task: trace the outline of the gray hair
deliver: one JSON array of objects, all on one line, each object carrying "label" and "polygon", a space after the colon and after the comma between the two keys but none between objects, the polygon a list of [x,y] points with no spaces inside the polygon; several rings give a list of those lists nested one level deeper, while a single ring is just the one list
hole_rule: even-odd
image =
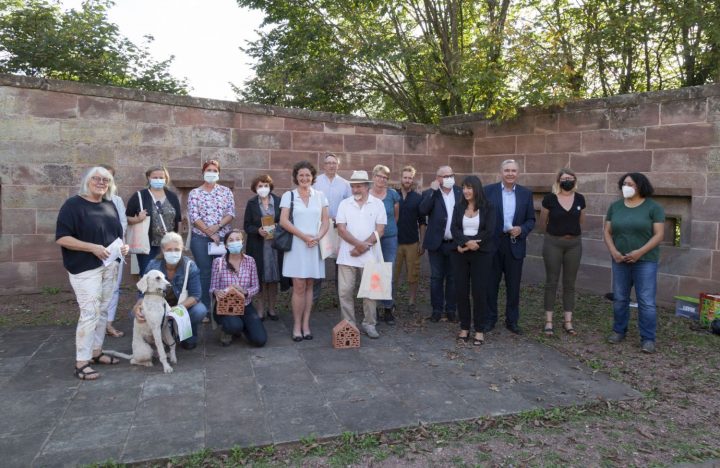
[{"label": "gray hair", "polygon": [[506,159],[501,163],[500,168],[501,172],[506,165],[510,164],[514,164],[518,166],[518,170],[519,169],[519,165],[517,161],[514,159]]},{"label": "gray hair", "polygon": [[181,249],[183,246],[183,238],[178,233],[170,231],[166,233],[161,240],[160,245],[161,243],[161,249],[164,249],[168,244],[173,243],[178,243]]},{"label": "gray hair", "polygon": [[86,196],[89,195],[89,191],[88,187],[91,178],[96,175],[109,179],[108,188],[102,198],[111,202],[113,196],[117,190],[112,173],[107,169],[101,166],[95,166],[88,170],[81,180],[80,188],[78,194],[82,196]]}]

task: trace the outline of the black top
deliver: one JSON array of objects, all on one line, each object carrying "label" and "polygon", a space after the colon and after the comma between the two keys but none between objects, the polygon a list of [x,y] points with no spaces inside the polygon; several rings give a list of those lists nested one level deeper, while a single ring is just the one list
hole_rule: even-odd
[{"label": "black top", "polygon": [[478,233],[474,236],[468,236],[464,235],[463,225],[463,218],[466,208],[465,203],[456,203],[453,212],[451,222],[451,230],[453,241],[456,246],[464,246],[470,240],[480,240],[479,252],[492,252],[494,248],[494,235],[496,219],[493,206],[488,202],[483,210],[479,212],[480,222]]},{"label": "black top", "polygon": [[[181,221],[181,209],[178,197],[175,193],[164,187],[165,196],[175,210],[174,226],[167,225],[168,232],[176,232]],[[147,210],[147,214],[151,217],[151,222],[149,223],[149,234],[151,234],[153,230],[153,212],[156,208],[153,202],[149,189],[145,189],[140,191],[142,199],[143,209]],[[137,216],[140,211],[140,205],[136,191],[130,197],[126,206],[126,216]]]},{"label": "black top", "polygon": [[[81,241],[102,245],[106,247],[118,238],[123,238],[123,231],[117,210],[112,201],[104,200],[98,203],[88,201],[77,194],[65,201],[59,212],[56,225],[56,240],[66,236],[70,236]],[[65,270],[72,274],[77,274],[102,266],[102,261],[92,253],[72,250],[61,247]]]},{"label": "black top", "polygon": [[[250,256],[255,260],[258,276],[261,282],[264,282],[264,255],[263,255],[265,239],[259,233],[259,229],[262,225],[262,215],[259,203],[259,196],[256,195],[248,200],[246,205],[243,226],[246,233],[246,246],[245,253]],[[280,198],[273,193],[269,193],[273,201],[273,207],[275,212],[274,221],[278,225],[280,217]],[[282,272],[283,264],[283,251],[275,250],[277,253],[279,271]],[[286,290],[290,285],[289,279],[281,275],[281,289]]]},{"label": "black top", "polygon": [[420,216],[418,208],[422,197],[417,191],[410,191],[404,199],[402,196],[402,192],[398,190],[400,195],[399,208],[399,216],[397,221],[398,233],[398,244],[412,244],[419,241],[419,225],[427,225],[425,216]]},{"label": "black top", "polygon": [[556,236],[561,236],[570,235],[577,236],[581,235],[580,217],[582,210],[586,208],[585,200],[583,195],[579,193],[575,193],[573,204],[569,211],[564,209],[559,202],[556,194],[550,193],[545,196],[541,205],[549,211],[546,233]]}]

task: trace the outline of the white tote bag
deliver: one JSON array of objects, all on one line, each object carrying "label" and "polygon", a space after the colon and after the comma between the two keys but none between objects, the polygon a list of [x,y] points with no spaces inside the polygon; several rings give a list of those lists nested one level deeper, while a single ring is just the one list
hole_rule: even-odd
[{"label": "white tote bag", "polygon": [[331,225],[328,230],[326,234],[321,238],[319,244],[321,256],[324,261],[327,258],[337,258],[338,251],[339,247],[339,237],[337,232],[337,228]]},{"label": "white tote bag", "polygon": [[[134,254],[148,254],[150,251],[149,228],[151,219],[149,215],[144,220],[138,223],[128,226],[126,237],[126,241],[130,248],[129,253]],[[139,200],[140,212],[143,208],[141,193],[139,190],[137,194]]]},{"label": "white tote bag", "polygon": [[377,243],[372,247],[375,258],[367,261],[364,267],[361,281],[357,296],[359,298],[366,298],[376,300],[388,300],[392,299],[392,279],[393,265],[390,261],[385,263],[380,244],[379,237],[376,232]]}]

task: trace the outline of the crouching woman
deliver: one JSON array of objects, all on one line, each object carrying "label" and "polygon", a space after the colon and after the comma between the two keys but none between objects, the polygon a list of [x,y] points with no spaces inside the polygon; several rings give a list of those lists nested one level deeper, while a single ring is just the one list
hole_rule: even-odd
[{"label": "crouching woman", "polygon": [[[183,238],[175,232],[167,232],[160,241],[160,247],[162,255],[149,261],[143,275],[152,270],[161,271],[172,286],[165,291],[165,299],[171,308],[181,304],[187,310],[190,318],[192,330],[192,336],[180,342],[181,347],[188,350],[194,349],[197,345],[198,339],[198,326],[207,313],[207,308],[201,301],[201,292],[200,271],[197,265],[189,258],[183,255]],[[137,319],[144,320],[141,307],[142,297],[132,309]],[[179,301],[185,286],[187,294],[183,301]],[[188,278],[186,283],[185,276],[187,271]]]},{"label": "crouching woman", "polygon": [[211,273],[211,279],[209,293],[213,295],[216,301],[223,300],[232,287],[244,298],[244,314],[238,316],[218,315],[216,310],[213,315],[214,319],[221,327],[220,340],[222,346],[229,346],[233,336],[239,337],[244,333],[249,343],[258,347],[264,346],[267,340],[267,335],[263,324],[251,302],[253,297],[259,293],[259,283],[256,264],[252,257],[243,253],[243,233],[238,230],[234,230],[225,235],[224,240],[227,253],[213,261]]}]

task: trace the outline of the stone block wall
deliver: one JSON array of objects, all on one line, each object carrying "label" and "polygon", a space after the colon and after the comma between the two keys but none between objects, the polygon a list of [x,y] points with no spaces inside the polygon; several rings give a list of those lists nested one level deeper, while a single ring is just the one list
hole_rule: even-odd
[{"label": "stone block wall", "polygon": [[[354,169],[371,170],[375,164],[389,165],[397,182],[401,167],[410,163],[418,169],[420,185],[427,187],[439,165],[450,164],[458,175],[477,173],[485,184],[499,180],[499,164],[503,159],[516,158],[522,170],[521,183],[535,191],[537,209],[560,167],[569,166],[579,173],[580,189],[588,198],[583,261],[578,282],[579,288],[603,293],[610,290],[609,256],[600,238],[607,206],[618,198],[617,179],[626,171],[647,172],[669,217],[668,232],[680,231],[679,246],[668,242],[662,248],[660,300],[668,303],[676,293],[694,295],[701,291],[720,291],[720,248],[718,220],[720,216],[720,85],[578,102],[553,110],[524,109],[517,119],[497,125],[475,114],[446,119],[438,126],[383,121],[311,111],[260,106],[66,82],[0,75],[0,282],[2,292],[36,291],[46,287],[69,287],[54,238],[56,212],[66,198],[75,193],[84,170],[100,162],[116,166],[120,194],[125,200],[144,185],[144,171],[149,165],[166,164],[176,189],[184,196],[201,182],[200,165],[209,157],[222,161],[221,182],[233,188],[237,209],[236,226],[241,227],[246,201],[252,194],[249,187],[255,175],[269,173],[279,194],[291,187],[291,166],[303,158],[319,165],[323,153],[333,151],[342,157],[340,174],[347,176]],[[528,282],[543,282],[540,233],[533,234],[523,279]]]}]

